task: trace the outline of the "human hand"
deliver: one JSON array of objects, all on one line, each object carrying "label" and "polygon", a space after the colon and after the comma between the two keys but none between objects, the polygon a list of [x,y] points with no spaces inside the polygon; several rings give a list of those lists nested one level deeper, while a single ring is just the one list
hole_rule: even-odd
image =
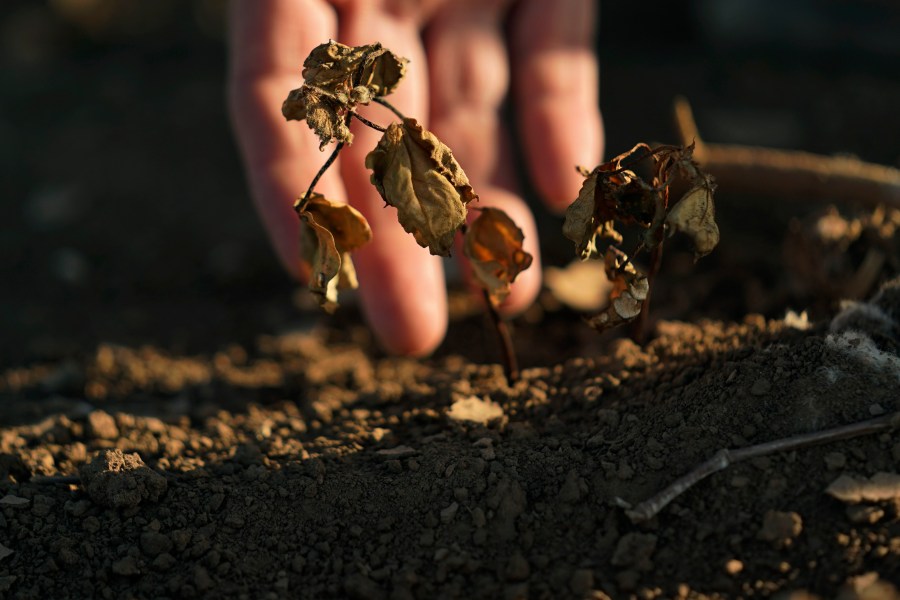
[{"label": "human hand", "polygon": [[[353,46],[377,42],[411,61],[403,84],[391,95],[391,103],[426,126],[451,148],[480,197],[479,205],[503,208],[525,233],[525,249],[535,257],[532,268],[520,274],[501,310],[514,314],[532,303],[540,289],[541,277],[537,232],[533,216],[516,190],[510,137],[498,114],[509,87],[515,103],[523,149],[530,175],[549,208],[561,211],[576,198],[582,179],[573,166],[597,164],[602,153],[603,134],[598,102],[598,66],[593,52],[594,0],[310,0],[233,0],[231,10],[229,96],[232,116],[256,206],[281,262],[294,277],[303,278],[298,239],[300,223],[293,209],[294,199],[302,195],[328,155],[318,152],[319,139],[304,127],[286,123],[281,113],[282,100],[301,82],[301,65],[312,48],[329,39]],[[316,190],[334,200],[347,200],[365,216],[374,231],[373,241],[354,253],[364,313],[385,349],[398,354],[427,355],[442,341],[448,323],[442,260],[423,249],[402,229],[392,210],[386,210],[363,165],[367,152],[377,144],[380,133],[353,122],[354,141],[316,186]],[[386,124],[395,118],[384,108],[372,104],[369,118]]]}]

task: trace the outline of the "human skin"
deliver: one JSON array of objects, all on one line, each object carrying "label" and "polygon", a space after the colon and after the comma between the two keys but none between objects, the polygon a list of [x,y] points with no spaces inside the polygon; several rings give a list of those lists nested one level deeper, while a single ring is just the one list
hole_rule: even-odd
[{"label": "human skin", "polygon": [[[595,0],[233,0],[231,4],[229,95],[231,113],[254,201],[277,255],[289,273],[302,281],[306,271],[299,254],[299,221],[293,210],[294,199],[303,194],[328,155],[318,150],[319,139],[305,127],[284,121],[280,108],[288,92],[302,84],[301,65],[312,48],[330,39],[353,46],[377,42],[409,60],[406,76],[389,101],[405,114],[416,118],[451,148],[480,197],[479,205],[498,207],[507,212],[525,233],[525,249],[535,257],[533,267],[519,275],[501,309],[506,315],[522,311],[534,301],[542,282],[535,219],[518,192],[512,168],[511,138],[499,110],[507,94],[514,104],[524,159],[533,183],[549,208],[560,213],[576,198],[583,179],[573,167],[598,165],[603,149],[603,132],[598,100],[598,65],[594,50]],[[448,315],[443,265],[400,227],[394,209],[386,209],[363,164],[366,154],[377,144],[381,134],[354,121],[354,139],[317,185],[315,190],[336,201],[347,201],[364,215],[373,229],[373,241],[354,253],[363,311],[384,348],[395,354],[424,355],[435,349],[445,336]],[[382,106],[370,105],[365,114],[376,123],[387,124],[396,118]]]}]

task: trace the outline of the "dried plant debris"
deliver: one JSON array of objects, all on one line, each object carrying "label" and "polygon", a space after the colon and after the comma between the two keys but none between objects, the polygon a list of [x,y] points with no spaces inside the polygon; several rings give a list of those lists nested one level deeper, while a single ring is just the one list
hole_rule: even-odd
[{"label": "dried plant debris", "polygon": [[609,304],[606,309],[590,318],[588,322],[591,326],[601,331],[630,322],[637,318],[641,311],[649,290],[648,278],[637,270],[625,254],[610,246],[606,253],[604,264],[607,277],[613,284],[609,296]]},{"label": "dried plant debris", "polygon": [[[313,85],[339,93],[376,96],[383,96],[392,93],[405,74],[407,59],[399,57],[378,43],[355,47],[351,47],[331,40],[314,48],[304,62],[303,76],[306,84]],[[366,88],[367,92],[356,90],[357,86]]]},{"label": "dried plant debris", "polygon": [[[567,210],[563,231],[564,235],[575,243],[576,255],[583,260],[604,257],[607,277],[613,283],[607,309],[588,320],[591,325],[601,330],[632,321],[638,317],[649,296],[650,280],[658,267],[661,246],[667,234],[682,232],[694,240],[695,260],[711,252],[719,242],[719,231],[716,223],[713,197],[715,185],[711,177],[701,171],[693,158],[693,146],[661,146],[655,149],[641,142],[628,151],[591,170],[579,168],[585,180],[577,198]],[[641,231],[640,242],[628,258],[616,247],[624,241],[619,226],[637,226]],[[653,251],[653,263],[649,275],[640,274],[632,261],[645,251]],[[646,182],[633,168],[647,159],[653,160],[652,179]],[[676,183],[689,190],[678,199],[670,202],[670,188]],[[604,252],[598,249],[598,239],[607,241],[610,245]]]},{"label": "dried plant debris", "polygon": [[282,106],[283,116],[288,120],[304,120],[320,139],[320,150],[333,141],[345,143],[351,143],[353,138],[347,119],[348,106],[333,95],[318,88],[304,85],[297,89],[292,90]]},{"label": "dried plant debris", "polygon": [[[402,80],[408,62],[378,44],[352,47],[332,41],[315,47],[304,63],[304,85],[290,92],[281,109],[287,120],[304,120],[320,139],[320,149],[336,140],[335,148],[294,208],[302,223],[300,244],[302,257],[311,266],[310,290],[317,296],[321,305],[329,312],[336,307],[338,290],[357,287],[357,278],[349,253],[369,241],[373,235],[365,219],[355,209],[327,200],[313,189],[344,147],[354,141],[348,125],[352,117],[383,134],[377,146],[366,155],[365,166],[372,171],[370,180],[387,204],[396,208],[399,224],[434,255],[449,256],[457,233],[465,228],[469,203],[478,199],[466,175],[450,149],[414,119],[408,118],[384,99]],[[522,247],[524,235],[507,214],[495,209],[485,209],[474,222],[465,243],[465,253],[472,262],[474,275],[485,290],[490,313],[500,339],[508,380],[515,380],[518,372],[509,333],[496,308],[509,295],[511,283],[534,260]],[[383,128],[357,112],[355,107],[375,101],[390,109],[401,120]]]},{"label": "dried plant debris", "polygon": [[851,208],[841,212],[836,206],[829,206],[805,218],[792,220],[783,248],[784,263],[790,272],[794,290],[829,308],[837,300],[866,298],[881,282],[900,273],[900,209],[879,206],[873,209]]},{"label": "dried plant debris", "polygon": [[468,227],[464,240],[464,253],[471,263],[475,277],[480,285],[485,288],[491,300],[496,304],[500,304],[509,294],[511,285],[519,274],[532,264],[533,257],[523,249],[524,233],[503,210],[492,208],[483,208],[479,215]]},{"label": "dried plant debris", "polygon": [[695,247],[695,261],[711,252],[719,242],[719,230],[715,220],[713,197],[714,185],[709,177],[705,176],[699,184],[687,192],[683,197],[668,213],[665,223],[671,232],[681,231],[688,235],[693,240]]},{"label": "dried plant debris", "polygon": [[379,44],[351,47],[332,41],[316,46],[305,61],[303,71],[304,83],[301,87],[291,91],[282,106],[282,112],[287,120],[305,120],[310,128],[320,137],[320,150],[333,141],[352,143],[352,137],[348,125],[348,113],[359,104],[367,104],[375,97],[383,96],[392,92],[405,74],[407,60],[397,56]]},{"label": "dried plant debris", "polygon": [[305,208],[299,212],[302,224],[300,241],[303,258],[313,268],[308,287],[317,297],[324,308],[330,311],[336,307],[338,289],[355,289],[358,285],[355,270],[349,253],[368,242],[372,235],[370,227],[360,212],[347,205],[329,200],[320,194],[313,193],[309,197]]},{"label": "dried plant debris", "polygon": [[395,123],[388,127],[378,145],[366,158],[365,166],[372,170],[371,180],[387,204],[397,208],[399,221],[406,231],[412,234],[420,245],[436,255],[449,256],[455,233],[465,222],[467,212],[466,205],[477,198],[466,175],[453,156],[449,148],[414,120],[409,118],[400,123]]}]

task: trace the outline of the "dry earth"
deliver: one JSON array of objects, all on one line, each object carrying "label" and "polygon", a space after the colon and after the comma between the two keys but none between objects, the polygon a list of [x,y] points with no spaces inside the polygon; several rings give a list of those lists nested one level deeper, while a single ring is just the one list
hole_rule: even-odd
[{"label": "dry earth", "polygon": [[[95,3],[8,1],[0,9],[0,177],[8,200],[0,206],[0,598],[457,598],[896,598],[900,579],[900,501],[889,477],[869,499],[851,505],[824,492],[841,475],[860,480],[900,471],[900,438],[894,429],[745,461],[702,480],[647,523],[633,524],[621,506],[645,500],[723,448],[740,448],[898,412],[897,302],[837,322],[870,332],[869,338],[829,330],[848,288],[870,299],[880,283],[900,274],[896,211],[825,213],[824,198],[745,197],[736,190],[719,190],[720,247],[696,266],[686,245],[672,240],[655,291],[651,335],[642,346],[615,335],[599,336],[550,294],[514,324],[524,376],[511,386],[503,379],[491,331],[465,296],[454,295],[450,336],[434,357],[421,361],[383,356],[350,303],[329,320],[312,311],[280,272],[252,212],[224,112],[221,4],[214,2]],[[672,140],[667,120],[673,94],[688,94],[707,139],[851,153],[871,161],[896,165],[898,86],[891,11],[876,20],[890,35],[871,35],[855,21],[840,20],[841,42],[778,38],[724,35],[681,2],[651,1],[637,5],[603,2],[600,51],[609,150],[622,150],[641,140]],[[539,214],[545,264],[565,265],[573,250],[559,235],[560,220]],[[95,22],[64,16],[60,6],[120,6]],[[853,14],[876,16],[882,3],[858,3]],[[785,314],[808,309],[809,321]],[[880,256],[880,269],[859,273]]]}]

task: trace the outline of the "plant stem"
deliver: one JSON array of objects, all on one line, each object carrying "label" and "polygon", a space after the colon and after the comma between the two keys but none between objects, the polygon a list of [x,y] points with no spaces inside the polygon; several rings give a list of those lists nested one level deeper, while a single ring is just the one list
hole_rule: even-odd
[{"label": "plant stem", "polygon": [[295,203],[294,208],[298,214],[304,210],[311,194],[315,186],[330,166],[333,164],[344,145],[344,142],[338,142],[333,152],[316,174],[303,197]]},{"label": "plant stem", "polygon": [[385,132],[386,128],[382,127],[371,121],[362,116],[354,111],[350,111],[349,114],[364,124],[371,128],[381,132]]},{"label": "plant stem", "polygon": [[648,316],[650,307],[651,296],[653,288],[653,280],[661,265],[663,250],[663,240],[661,240],[651,251],[650,263],[647,275],[648,288],[646,297],[642,303],[640,312],[632,326],[631,337],[634,342],[640,345],[644,341],[646,336]]},{"label": "plant stem", "polygon": [[487,290],[483,289],[482,292],[487,309],[495,328],[500,343],[505,373],[509,384],[515,383],[519,378],[519,372],[518,365],[508,325],[498,312]]},{"label": "plant stem", "polygon": [[399,111],[399,110],[386,100],[381,97],[375,97],[371,100],[387,108],[393,112],[397,116],[402,120],[406,119],[405,115]]}]

